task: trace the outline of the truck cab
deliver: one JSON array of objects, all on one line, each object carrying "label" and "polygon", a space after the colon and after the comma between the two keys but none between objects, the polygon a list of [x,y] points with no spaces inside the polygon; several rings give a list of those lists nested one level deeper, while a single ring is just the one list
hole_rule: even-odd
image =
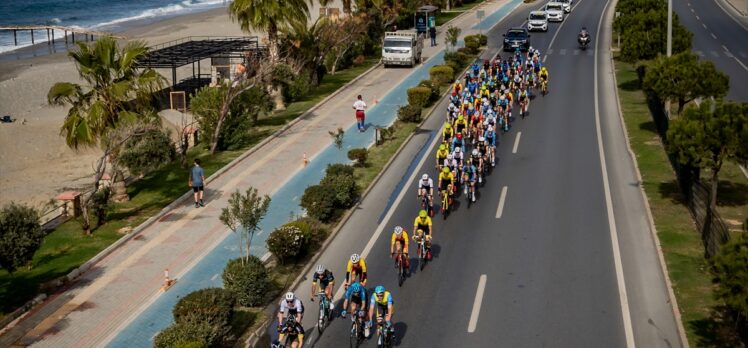
[{"label": "truck cab", "polygon": [[384,38],[384,43],[382,49],[382,61],[385,67],[396,65],[405,65],[412,67],[421,61],[423,45],[423,37],[414,31],[399,31],[395,32],[386,32]]}]

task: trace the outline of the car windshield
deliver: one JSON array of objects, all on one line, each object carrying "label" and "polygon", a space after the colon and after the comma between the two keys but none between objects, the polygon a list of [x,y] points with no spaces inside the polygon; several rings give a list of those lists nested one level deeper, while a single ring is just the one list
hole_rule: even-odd
[{"label": "car windshield", "polygon": [[545,15],[543,14],[530,14],[530,20],[541,20],[545,19]]},{"label": "car windshield", "polygon": [[526,38],[526,35],[524,31],[509,31],[506,35],[507,38],[516,39],[522,39]]},{"label": "car windshield", "polygon": [[384,43],[384,47],[393,48],[405,47],[409,47],[411,46],[411,42],[410,41],[400,40],[385,40]]},{"label": "car windshield", "polygon": [[561,10],[562,8],[560,4],[549,4],[546,6],[546,10]]}]

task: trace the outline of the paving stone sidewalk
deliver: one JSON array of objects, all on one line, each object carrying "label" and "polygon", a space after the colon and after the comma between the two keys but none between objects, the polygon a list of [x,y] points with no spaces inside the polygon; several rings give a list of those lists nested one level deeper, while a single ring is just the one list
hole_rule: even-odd
[{"label": "paving stone sidewalk", "polygon": [[[302,157],[305,153],[312,163],[331,160],[322,155],[331,148],[331,138],[327,132],[339,128],[353,130],[355,121],[351,106],[357,94],[361,94],[369,105],[371,113],[387,114],[389,120],[393,119],[397,104],[384,102],[390,92],[404,94],[406,81],[411,72],[419,71],[422,75],[424,66],[420,69],[392,69],[376,68],[317,107],[312,113],[269,141],[217,178],[212,178],[206,186],[206,208],[195,208],[190,199],[171,210],[127,242],[97,263],[61,293],[51,296],[0,338],[0,346],[79,347],[103,346],[115,338],[118,333],[138,318],[146,308],[165,295],[159,291],[166,268],[173,277],[184,278],[184,283],[177,282],[177,286],[189,287],[187,273],[211,253],[238,254],[236,248],[216,249],[231,234],[218,219],[221,209],[225,207],[230,193],[253,186],[263,194],[272,195],[282,189],[296,191],[295,201],[302,194],[305,187],[316,182],[322,173],[306,174]],[[488,14],[480,28],[476,27],[475,9],[449,23],[463,29],[463,35],[487,30],[491,26],[486,21],[501,7],[522,3],[518,0],[492,0],[479,6]],[[424,59],[434,57],[440,59],[444,45],[444,27],[438,35],[439,46],[430,47],[428,39],[424,43]],[[370,127],[364,134],[346,134],[347,139],[355,137],[367,144],[373,142],[374,130]],[[264,241],[266,234],[255,237],[252,252],[257,255],[265,254]],[[288,216],[288,212],[299,211],[298,207],[276,206],[274,214]],[[299,180],[300,173],[309,176],[309,180]],[[437,62],[427,60],[424,64],[431,66]],[[220,283],[220,278],[210,280]]]}]

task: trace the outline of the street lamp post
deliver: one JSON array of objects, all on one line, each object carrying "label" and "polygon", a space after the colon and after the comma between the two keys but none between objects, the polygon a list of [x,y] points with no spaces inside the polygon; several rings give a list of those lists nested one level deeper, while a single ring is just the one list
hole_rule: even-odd
[{"label": "street lamp post", "polygon": [[673,12],[672,5],[672,0],[668,0],[668,4],[667,25],[667,44],[666,53],[669,58],[672,54],[672,10]]}]

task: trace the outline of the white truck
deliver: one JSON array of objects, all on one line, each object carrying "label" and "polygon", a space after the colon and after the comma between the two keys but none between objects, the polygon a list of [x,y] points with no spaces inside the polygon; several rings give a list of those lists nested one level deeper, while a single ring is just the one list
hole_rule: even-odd
[{"label": "white truck", "polygon": [[421,58],[423,46],[423,37],[414,31],[398,31],[396,32],[386,32],[384,38],[384,42],[382,50],[382,61],[385,67],[396,65],[406,65],[412,67],[421,62]]}]

